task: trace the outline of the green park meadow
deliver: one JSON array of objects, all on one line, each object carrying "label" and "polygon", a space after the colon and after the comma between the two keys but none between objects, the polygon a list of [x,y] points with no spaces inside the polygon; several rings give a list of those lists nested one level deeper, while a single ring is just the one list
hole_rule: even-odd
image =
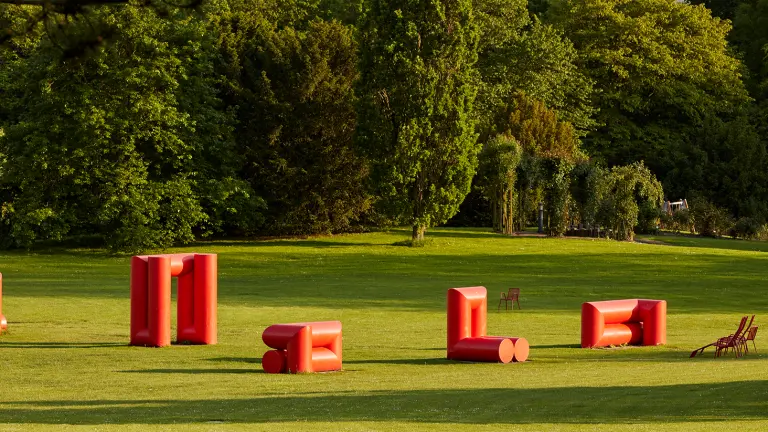
[{"label": "green park meadow", "polygon": [[[758,353],[714,358],[713,350],[689,360],[691,350],[734,332],[742,315],[754,314],[762,332],[768,304],[766,293],[768,246],[764,242],[665,236],[653,237],[654,245],[595,239],[502,236],[483,229],[430,229],[424,247],[401,247],[411,230],[294,239],[201,242],[165,251],[218,253],[218,344],[210,346],[173,345],[165,348],[129,347],[129,256],[88,249],[40,249],[34,252],[8,251],[0,253],[0,271],[3,275],[3,310],[10,327],[0,338],[0,430],[199,431],[466,431],[511,430],[549,431],[762,430],[768,429],[768,347],[759,331],[756,340]],[[482,285],[488,288],[488,334],[526,337],[532,346],[526,363],[493,364],[446,361],[446,292],[448,288]],[[621,298],[663,299],[668,302],[667,346],[580,349],[580,303]],[[260,333],[270,324],[339,319],[343,324],[343,371],[317,374],[265,374],[260,366],[266,348]],[[520,286],[522,310],[496,311],[499,293]]]}]

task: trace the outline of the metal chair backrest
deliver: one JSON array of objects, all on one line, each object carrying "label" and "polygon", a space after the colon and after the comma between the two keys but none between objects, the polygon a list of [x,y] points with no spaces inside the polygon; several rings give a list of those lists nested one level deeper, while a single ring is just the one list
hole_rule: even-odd
[{"label": "metal chair backrest", "polygon": [[746,333],[752,325],[752,324],[754,321],[755,315],[752,315],[751,319],[750,319],[748,324],[745,325],[741,334],[737,334],[736,337],[740,337],[743,338],[746,334]]},{"label": "metal chair backrest", "polygon": [[[732,335],[731,336],[729,340],[732,341],[738,339],[742,334],[746,327],[746,322],[748,318],[748,316],[744,316],[741,320],[740,324],[736,332]],[[753,314],[753,318],[754,320],[754,316]]]},{"label": "metal chair backrest", "polygon": [[515,300],[519,300],[520,288],[509,288],[507,295],[507,298],[514,301]]},{"label": "metal chair backrest", "polygon": [[745,340],[750,340],[754,341],[758,328],[758,326],[753,326],[748,329],[748,330],[745,335]]}]

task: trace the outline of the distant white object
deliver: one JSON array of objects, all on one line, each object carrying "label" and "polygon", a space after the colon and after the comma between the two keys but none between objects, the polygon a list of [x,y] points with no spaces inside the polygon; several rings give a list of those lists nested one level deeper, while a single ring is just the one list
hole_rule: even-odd
[{"label": "distant white object", "polygon": [[673,202],[669,201],[666,201],[663,203],[662,210],[666,213],[670,214],[678,210],[683,209],[687,209],[689,208],[686,198],[678,201]]}]

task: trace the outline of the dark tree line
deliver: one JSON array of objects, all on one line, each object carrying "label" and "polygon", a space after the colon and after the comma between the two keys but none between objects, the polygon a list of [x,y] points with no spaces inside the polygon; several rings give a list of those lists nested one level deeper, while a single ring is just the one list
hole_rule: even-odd
[{"label": "dark tree line", "polygon": [[664,0],[617,0],[598,4],[585,0],[556,0],[533,3],[517,0],[230,0],[212,0],[197,4],[96,2],[0,5],[0,246],[29,247],[42,240],[88,238],[117,250],[135,251],[186,242],[205,235],[289,235],[339,232],[396,224],[411,225],[417,242],[431,225],[484,222],[507,234],[524,227],[533,218],[538,201],[546,203],[548,233],[561,236],[570,224],[610,226],[617,238],[631,238],[634,230],[651,228],[661,197],[698,199],[725,214],[763,224],[768,213],[768,113],[768,2],[755,0],[697,5]]}]

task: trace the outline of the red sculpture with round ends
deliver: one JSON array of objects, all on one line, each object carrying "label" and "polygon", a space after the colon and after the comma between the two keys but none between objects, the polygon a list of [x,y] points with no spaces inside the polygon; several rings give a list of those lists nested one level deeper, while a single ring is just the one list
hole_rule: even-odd
[{"label": "red sculpture with round ends", "polygon": [[514,345],[514,356],[512,360],[515,362],[525,362],[528,358],[530,347],[528,341],[524,338],[508,338]]},{"label": "red sculpture with round ends", "polygon": [[666,301],[662,300],[636,299],[626,299],[609,301],[587,302],[582,304],[582,310],[581,347],[586,348],[628,344],[635,345],[639,344],[649,346],[666,344]]},{"label": "red sculpture with round ends", "polygon": [[2,313],[2,273],[0,273],[0,333],[1,333],[7,329],[7,321],[5,317]]},{"label": "red sculpture with round ends", "polygon": [[159,347],[171,345],[171,284],[173,276],[177,278],[177,341],[198,344],[215,344],[217,340],[217,255],[213,254],[170,254],[139,256],[134,256],[131,261],[131,345],[152,346]]},{"label": "red sculpture with round ends", "polygon": [[282,324],[273,325],[267,328],[262,335],[262,339],[266,345],[275,349],[266,352],[262,359],[262,366],[266,373],[279,373],[283,372],[300,373],[320,372],[342,370],[342,326],[340,321],[325,321],[323,322],[313,322]]},{"label": "red sculpture with round ends", "polygon": [[450,288],[447,293],[448,304],[447,358],[453,360],[508,363],[512,361],[524,362],[528,357],[529,346],[525,338],[515,338],[492,336],[486,336],[487,296],[487,290],[483,287]]}]

